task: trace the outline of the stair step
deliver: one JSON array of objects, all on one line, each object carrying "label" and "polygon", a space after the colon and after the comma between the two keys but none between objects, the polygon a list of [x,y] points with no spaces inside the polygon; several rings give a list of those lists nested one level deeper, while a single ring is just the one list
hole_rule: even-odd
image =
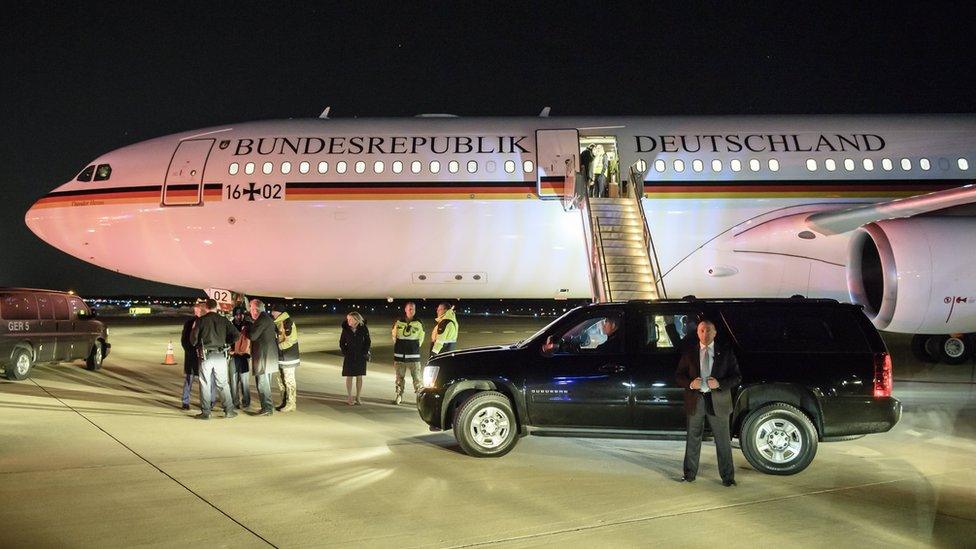
[{"label": "stair step", "polygon": [[611,292],[616,295],[621,292],[638,292],[653,293],[655,290],[654,285],[650,283],[639,282],[627,283],[611,282],[610,284]]},{"label": "stair step", "polygon": [[656,291],[650,292],[617,291],[616,291],[611,291],[611,296],[614,301],[644,300],[658,299]]},{"label": "stair step", "polygon": [[[600,230],[606,230],[614,227],[629,228],[635,229],[643,232],[643,223],[639,219],[605,218],[598,218]],[[593,227],[597,227],[595,223]]]},{"label": "stair step", "polygon": [[605,258],[605,262],[608,272],[610,271],[610,267],[616,265],[642,266],[650,268],[648,260],[646,256],[640,256],[636,255],[632,256],[620,255],[607,255]]},{"label": "stair step", "polygon": [[610,282],[642,282],[653,283],[653,278],[650,272],[608,272],[608,275]]},{"label": "stair step", "polygon": [[652,270],[650,266],[645,262],[635,264],[625,263],[605,264],[606,270],[611,277],[617,274],[642,275],[651,276]]},{"label": "stair step", "polygon": [[624,248],[612,247],[608,247],[604,246],[603,255],[609,259],[611,257],[628,256],[633,256],[645,258],[647,257],[647,252],[641,247],[628,247]]},{"label": "stair step", "polygon": [[604,249],[614,248],[616,249],[625,248],[629,249],[631,248],[640,250],[644,249],[643,240],[613,239],[609,239],[603,238],[602,243]]},{"label": "stair step", "polygon": [[635,241],[643,244],[643,231],[601,231],[600,235],[601,239],[605,242],[613,240],[626,241]]},{"label": "stair step", "polygon": [[629,198],[590,198],[590,205],[618,204],[632,204],[633,200]]}]

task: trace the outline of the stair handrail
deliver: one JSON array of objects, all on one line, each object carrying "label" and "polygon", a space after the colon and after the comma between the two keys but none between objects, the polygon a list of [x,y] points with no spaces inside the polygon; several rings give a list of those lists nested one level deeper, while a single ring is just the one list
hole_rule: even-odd
[{"label": "stair handrail", "polygon": [[[659,298],[667,299],[667,295],[662,273],[655,246],[649,230],[647,219],[642,205],[643,191],[642,184],[638,190],[636,172],[632,170],[632,186],[634,189],[631,194],[636,203],[636,207],[639,212],[642,221],[644,242],[645,249],[650,248],[654,283]],[[644,178],[640,177],[641,181]]]},{"label": "stair handrail", "polygon": [[[593,302],[598,303],[609,301],[608,283],[609,277],[604,278],[603,274],[606,272],[604,256],[602,250],[602,239],[598,237],[599,231],[599,221],[593,218],[588,192],[582,186],[583,192],[577,192],[575,198],[579,199],[581,217],[584,233],[584,243],[587,249],[587,256],[588,270],[593,293]],[[594,223],[596,223],[596,231],[594,231]],[[582,176],[577,174],[578,178]]]}]

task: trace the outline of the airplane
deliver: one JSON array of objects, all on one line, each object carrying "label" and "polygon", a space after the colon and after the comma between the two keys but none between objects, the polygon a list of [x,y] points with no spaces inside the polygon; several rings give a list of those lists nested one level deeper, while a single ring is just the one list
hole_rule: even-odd
[{"label": "airplane", "polygon": [[[175,285],[300,298],[591,298],[598,301],[676,297],[823,297],[858,303],[879,329],[913,335],[913,350],[930,359],[961,362],[970,357],[976,344],[976,186],[976,117],[969,115],[560,117],[466,118],[443,114],[394,119],[328,119],[328,108],[321,118],[249,122],[189,131],[136,143],[97,157],[74,178],[41,197],[24,216],[29,229],[50,245],[105,269]],[[591,196],[601,179],[609,182],[609,196]]]}]

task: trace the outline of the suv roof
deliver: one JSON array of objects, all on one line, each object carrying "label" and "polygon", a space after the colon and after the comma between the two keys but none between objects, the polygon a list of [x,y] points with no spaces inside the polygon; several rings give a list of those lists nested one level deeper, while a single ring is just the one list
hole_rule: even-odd
[{"label": "suv roof", "polygon": [[730,304],[775,303],[773,304],[796,303],[833,304],[838,304],[845,305],[834,299],[824,298],[791,297],[787,298],[698,298],[693,296],[689,296],[684,298],[678,299],[642,300],[636,300],[625,302],[613,302],[623,304],[627,303],[658,304],[662,303],[669,304],[721,303]]}]

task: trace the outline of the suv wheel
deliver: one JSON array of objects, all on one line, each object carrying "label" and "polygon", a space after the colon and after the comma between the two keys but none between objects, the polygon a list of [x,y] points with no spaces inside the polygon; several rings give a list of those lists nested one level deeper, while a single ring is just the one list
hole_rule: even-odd
[{"label": "suv wheel", "polygon": [[93,371],[101,368],[103,357],[103,348],[100,342],[95,342],[86,360],[86,368]]},{"label": "suv wheel", "polygon": [[454,425],[454,434],[464,452],[475,457],[499,457],[509,452],[517,442],[517,421],[510,402],[505,395],[494,391],[478,392],[462,404],[455,418]]},{"label": "suv wheel", "polygon": [[963,336],[957,337],[949,336],[941,339],[941,343],[939,356],[942,362],[952,365],[958,365],[968,361],[972,354],[972,347],[967,337]]},{"label": "suv wheel", "polygon": [[14,350],[10,364],[5,368],[6,377],[11,380],[22,380],[27,378],[33,365],[31,353],[27,350],[22,348],[18,348]]},{"label": "suv wheel", "polygon": [[805,414],[795,407],[781,403],[768,405],[751,412],[744,422],[740,435],[740,443],[742,451],[747,460],[755,469],[766,474],[789,475],[798,473],[806,468],[814,459],[818,443],[817,433],[813,424]]}]

